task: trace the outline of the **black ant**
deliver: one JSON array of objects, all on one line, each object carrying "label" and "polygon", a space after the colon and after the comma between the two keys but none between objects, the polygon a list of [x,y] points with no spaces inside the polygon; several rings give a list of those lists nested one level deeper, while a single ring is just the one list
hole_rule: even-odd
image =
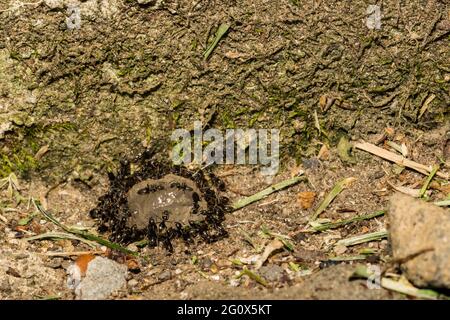
[{"label": "black ant", "polygon": [[177,188],[184,191],[192,191],[194,190],[190,187],[186,185],[188,184],[183,183],[179,183],[179,182],[174,181],[170,183],[170,187],[173,188]]},{"label": "black ant", "polygon": [[147,228],[147,237],[149,241],[149,246],[151,246],[153,247],[158,245],[158,239],[157,226],[153,218],[150,218],[149,221]]},{"label": "black ant", "polygon": [[147,185],[147,186],[143,188],[138,190],[137,193],[137,194],[142,195],[156,192],[157,191],[163,190],[165,188],[161,185]]}]

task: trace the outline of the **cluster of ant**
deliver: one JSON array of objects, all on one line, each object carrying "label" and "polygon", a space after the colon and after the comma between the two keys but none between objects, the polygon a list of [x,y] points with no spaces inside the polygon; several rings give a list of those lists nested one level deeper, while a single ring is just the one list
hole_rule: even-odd
[{"label": "cluster of ant", "polygon": [[[91,211],[89,215],[99,220],[99,232],[110,232],[110,240],[122,243],[129,243],[147,238],[148,245],[154,247],[160,244],[170,252],[173,252],[172,240],[176,238],[182,239],[187,243],[193,243],[195,238],[199,237],[208,243],[213,242],[225,237],[227,233],[222,226],[224,215],[229,209],[227,198],[219,196],[217,191],[224,190],[224,185],[214,174],[208,174],[208,180],[203,171],[192,172],[183,166],[174,166],[163,161],[156,161],[156,149],[148,149],[132,161],[139,168],[131,174],[130,161],[122,161],[117,174],[109,174],[110,188],[106,194],[99,198],[99,205]],[[128,227],[127,221],[131,214],[128,207],[127,192],[136,184],[147,179],[158,180],[168,174],[172,174],[189,179],[195,183],[207,205],[205,210],[200,210],[199,202],[203,200],[197,192],[192,192],[193,204],[191,214],[201,214],[204,218],[198,221],[191,221],[186,225],[176,222],[170,227],[166,225],[171,212],[164,211],[160,222],[156,222],[154,218],[150,217],[146,229],[137,229],[136,226]],[[137,192],[142,195],[162,190],[163,186],[156,183],[145,186]],[[170,184],[170,188],[193,191],[188,185],[175,181]]]}]

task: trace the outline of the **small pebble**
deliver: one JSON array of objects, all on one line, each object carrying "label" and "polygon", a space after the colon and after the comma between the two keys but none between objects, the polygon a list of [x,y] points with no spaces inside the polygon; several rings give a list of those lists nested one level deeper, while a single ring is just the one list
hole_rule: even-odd
[{"label": "small pebble", "polygon": [[285,273],[284,269],[278,265],[270,264],[269,265],[261,267],[259,271],[261,276],[267,280],[272,282],[276,281],[280,281],[283,277]]},{"label": "small pebble", "polygon": [[202,265],[203,270],[209,270],[213,263],[211,259],[209,257],[206,257],[202,258],[201,263],[201,267]]},{"label": "small pebble", "polygon": [[61,267],[62,265],[63,259],[61,258],[52,258],[54,259],[50,259],[50,261],[46,263],[45,262],[45,266],[51,268],[56,269]]},{"label": "small pebble", "polygon": [[210,276],[210,279],[214,281],[219,281],[220,280],[220,276],[218,275],[214,275]]},{"label": "small pebble", "polygon": [[158,275],[158,280],[162,281],[166,281],[170,279],[171,277],[172,276],[170,271],[168,270],[166,270],[162,272]]},{"label": "small pebble", "polygon": [[176,269],[175,272],[176,276],[177,275],[182,273],[182,270],[180,269]]},{"label": "small pebble", "polygon": [[63,262],[62,260],[61,267],[66,270],[67,270],[67,268],[71,265],[71,261],[69,260],[64,260]]},{"label": "small pebble", "polygon": [[132,279],[128,281],[128,285],[129,287],[133,287],[137,286],[139,282],[135,279]]},{"label": "small pebble", "polygon": [[230,286],[234,287],[238,287],[240,284],[240,279],[231,279],[229,285],[230,283]]}]

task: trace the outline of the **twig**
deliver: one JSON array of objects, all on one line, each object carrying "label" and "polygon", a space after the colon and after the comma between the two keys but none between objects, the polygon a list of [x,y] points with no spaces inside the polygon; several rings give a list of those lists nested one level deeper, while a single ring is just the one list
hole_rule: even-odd
[{"label": "twig", "polygon": [[381,231],[374,232],[361,235],[359,235],[345,239],[343,239],[337,242],[336,245],[349,246],[355,245],[367,242],[373,241],[380,240],[387,237],[389,233],[385,230],[381,230]]},{"label": "twig", "polygon": [[[405,158],[401,156],[389,151],[379,147],[373,144],[362,141],[355,144],[354,145],[355,148],[374,154],[384,159],[394,162],[399,165],[407,167],[426,175],[430,174],[433,169],[431,166],[427,166]],[[448,175],[440,172],[436,172],[436,175],[440,177],[445,179],[449,179]]]},{"label": "twig", "polygon": [[[254,202],[258,201],[275,192],[298,183],[302,178],[300,177],[293,177],[295,178],[288,179],[281,182],[273,185],[253,195],[239,200],[232,205],[233,210],[237,210],[242,208]],[[303,174],[303,172],[300,172],[299,175]]]},{"label": "twig", "polygon": [[334,229],[352,223],[370,219],[376,217],[381,216],[385,214],[385,211],[381,210],[367,215],[364,215],[348,219],[338,221],[334,222],[326,223],[316,226],[313,226],[313,231],[319,232],[324,231],[330,229]]}]

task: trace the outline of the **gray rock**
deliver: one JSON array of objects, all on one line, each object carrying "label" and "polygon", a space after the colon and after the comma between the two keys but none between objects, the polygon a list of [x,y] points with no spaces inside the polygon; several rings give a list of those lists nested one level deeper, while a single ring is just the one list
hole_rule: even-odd
[{"label": "gray rock", "polygon": [[121,289],[126,286],[127,267],[109,259],[101,257],[97,257],[88,264],[86,275],[75,291],[77,299],[86,300],[95,300],[106,299],[114,292]]},{"label": "gray rock", "polygon": [[408,260],[401,266],[408,279],[417,286],[424,287],[445,288],[450,289],[450,210],[438,207],[420,200],[401,194],[395,194],[390,201],[389,212],[388,216],[389,220],[389,230],[394,259],[403,259],[412,255],[420,253],[422,251],[432,249]]},{"label": "gray rock", "polygon": [[158,275],[158,280],[162,281],[166,281],[170,279],[171,277],[172,276],[170,271],[168,270],[166,270],[162,272]]},{"label": "gray rock", "polygon": [[270,282],[274,282],[282,280],[285,274],[285,272],[283,268],[277,265],[271,264],[269,264],[269,265],[261,267],[259,270],[260,275],[265,279]]}]

